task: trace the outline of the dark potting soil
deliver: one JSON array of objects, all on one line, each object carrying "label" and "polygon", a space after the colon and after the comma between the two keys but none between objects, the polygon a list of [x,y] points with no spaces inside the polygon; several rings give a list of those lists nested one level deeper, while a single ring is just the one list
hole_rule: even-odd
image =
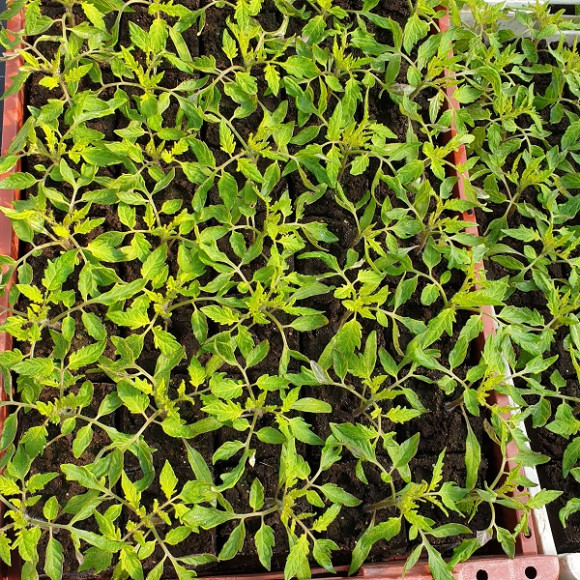
[{"label": "dark potting soil", "polygon": [[[428,412],[404,425],[388,424],[383,427],[396,432],[399,444],[418,431],[421,436],[421,446],[411,465],[416,482],[429,481],[438,455],[446,448],[444,480],[465,485],[465,448],[466,426],[459,408],[447,406],[450,401],[436,385],[410,380],[405,386],[416,392]],[[336,483],[363,501],[361,506],[344,510],[328,529],[327,537],[336,541],[342,549],[332,557],[335,565],[348,563],[357,540],[370,523],[372,515],[366,508],[385,499],[384,485],[377,470],[368,467],[365,472],[369,485],[362,484],[356,477],[356,462],[346,453],[344,459],[324,473],[324,483]],[[279,453],[277,447],[257,442],[256,460],[236,487],[224,494],[235,510],[245,511],[250,484],[257,476],[264,486],[266,497],[275,497],[278,487]],[[325,327],[306,333],[290,332],[288,336],[289,347],[317,360],[326,344],[338,329],[345,313],[339,301],[330,293],[312,299],[309,305],[324,312],[329,322]],[[327,195],[307,207],[305,219],[324,222],[340,240],[330,248],[342,262],[349,247],[361,248],[351,216]],[[103,433],[96,437],[78,460],[71,452],[72,441],[80,425],[69,436],[61,437],[57,428],[49,424],[47,450],[33,463],[32,472],[48,472],[61,463],[88,464],[110,443]],[[147,443],[157,451],[153,455],[154,469],[158,474],[167,459],[172,465],[181,486],[192,477],[185,446],[174,439],[169,444],[161,428],[153,425],[143,433]],[[330,434],[329,422],[351,422],[358,403],[348,392],[321,386],[311,393],[333,406],[332,416],[304,414],[304,418],[322,439]],[[223,10],[213,8],[208,11],[206,29],[199,38],[192,30],[185,34],[193,56],[211,53],[224,66],[221,39],[225,23]],[[209,465],[215,480],[235,466],[233,459],[212,465],[212,453],[226,440],[239,438],[239,433],[223,429],[196,438],[190,442]],[[206,573],[250,572],[260,570],[253,539],[257,526],[250,521],[244,549],[234,560],[205,568]],[[226,524],[214,530],[193,535],[176,550],[175,555],[209,552],[217,554],[229,536],[232,527]],[[371,109],[376,118],[404,140],[408,121],[390,99],[376,92]],[[191,308],[185,307],[174,311],[167,328],[184,347],[189,358],[200,348],[191,331]],[[270,340],[270,352],[262,362],[251,370],[254,374],[276,374],[282,346],[279,334],[268,326],[256,328],[255,341]],[[390,542],[378,542],[371,554],[371,562],[407,555],[414,546],[404,530]],[[274,529],[276,540],[272,569],[282,569],[288,553],[288,543],[284,529],[275,515],[265,519]],[[86,242],[104,232],[124,229],[116,213],[109,206],[93,205],[92,215],[105,218],[104,224],[87,236]],[[83,489],[66,481],[62,473],[40,493],[46,497],[54,494],[62,505]],[[194,187],[179,171],[173,184],[159,196],[160,201],[180,197],[186,206],[191,203]],[[425,282],[421,282],[414,296],[401,310],[402,314],[428,321],[439,308],[440,299],[430,307],[422,306],[418,298]],[[143,424],[141,417],[122,409],[107,417],[111,425],[127,434],[137,433]],[[343,175],[342,185],[356,202],[370,188],[373,167],[361,176]],[[122,17],[119,42],[129,44],[128,24],[130,20],[147,29],[151,19],[145,8],[136,6],[133,13]],[[39,107],[59,94],[38,84],[39,77],[33,77],[27,88],[29,105]],[[126,127],[127,120],[118,114],[91,122],[89,126],[113,140],[115,130]],[[371,331],[376,331],[379,345],[396,357],[389,329],[384,329],[375,322],[365,321],[363,342]],[[381,15],[390,17],[403,25],[408,17],[408,3],[404,0],[385,3]],[[90,412],[94,413],[106,393],[113,388],[104,374],[90,376],[95,382],[95,394]],[[220,164],[223,160],[216,126],[210,125],[202,131],[202,137]],[[301,183],[291,175],[280,181],[272,195],[280,195],[287,190],[294,201],[301,193]],[[73,577],[78,567],[73,546],[68,538],[59,538],[65,549],[65,573]],[[469,417],[470,424],[482,443],[484,457],[491,457],[491,444],[485,435],[482,417]],[[113,265],[119,276],[128,282],[140,277],[140,264],[121,263]],[[133,455],[125,454],[124,472],[134,481],[142,476],[141,466]],[[265,29],[275,29],[279,24],[277,12],[266,3],[260,18]],[[255,115],[235,123],[241,135],[246,136],[256,129],[259,119]],[[447,517],[432,505],[423,507],[424,514],[442,524],[458,520],[451,515]],[[127,337],[132,331],[115,327],[104,318],[104,309],[95,305],[94,312],[104,321],[108,333]],[[317,260],[297,260],[289,266],[299,273],[311,273],[317,269]],[[138,363],[147,371],[154,365],[150,335]],[[474,531],[487,529],[491,515],[482,510],[469,524]],[[166,70],[163,83],[173,88],[188,77],[179,71]],[[155,480],[143,495],[143,504],[149,508],[161,492]],[[319,448],[298,448],[315,470],[320,458]],[[434,540],[444,555],[448,555],[459,542],[455,538]],[[47,252],[29,260],[35,272],[43,271],[51,254]],[[485,458],[479,471],[480,483],[494,479],[494,471]],[[25,415],[20,425],[21,434],[38,423],[38,417],[32,414]],[[435,344],[445,358],[456,341],[455,336]],[[47,333],[45,341],[37,346],[37,356],[50,356],[52,344]],[[183,367],[174,370],[172,389],[187,378],[187,369]],[[181,413],[189,423],[200,418],[198,409],[181,408]],[[93,341],[77,330],[74,347],[79,348]],[[450,295],[461,286],[461,278],[456,272],[447,289]],[[163,555],[157,550],[143,565],[151,569]],[[102,170],[103,175],[114,178],[120,174],[121,168],[114,166]],[[376,194],[379,199],[392,195],[384,183],[380,183]],[[124,510],[119,517],[122,530],[134,516]],[[387,509],[377,511],[376,523],[395,515]],[[77,525],[97,532],[95,520],[89,519]],[[474,359],[470,351],[464,366],[456,370],[463,375]],[[60,5],[53,3],[44,9],[52,16],[59,13]],[[178,111],[173,104],[167,112],[168,127]],[[413,336],[402,328],[401,342],[402,348]],[[222,203],[213,189],[208,196],[208,203]],[[66,285],[73,289],[79,282],[73,273]],[[380,451],[377,458],[385,464],[390,462],[386,452]],[[113,356],[114,346],[109,342],[104,356]],[[103,68],[103,79],[113,80],[112,72]],[[47,54],[55,48],[48,43],[40,43]],[[210,321],[210,333],[219,332],[219,326]],[[270,417],[265,416],[258,427],[269,426]],[[28,159],[28,170],[34,172],[35,159]],[[397,399],[383,403],[386,407],[403,402]],[[298,362],[292,360],[290,370],[299,371]],[[265,265],[258,260],[252,263],[253,270]],[[290,100],[289,115],[295,115],[294,103]],[[343,0],[343,7],[359,3]],[[356,420],[364,423],[364,409]],[[430,379],[436,381],[439,376],[426,372]],[[418,255],[416,269],[424,268]],[[212,281],[207,273],[201,284]],[[66,195],[66,184],[57,184]],[[497,547],[490,544],[485,549],[491,552]],[[112,90],[101,97],[112,98]],[[258,227],[263,217],[257,212]],[[194,2],[182,2],[192,8]],[[378,41],[389,42],[386,36]]]}]

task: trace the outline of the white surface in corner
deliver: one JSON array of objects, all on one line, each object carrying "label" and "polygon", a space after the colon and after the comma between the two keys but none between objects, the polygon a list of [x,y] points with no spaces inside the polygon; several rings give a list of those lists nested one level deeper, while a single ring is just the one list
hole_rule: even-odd
[{"label": "white surface in corner", "polygon": [[563,554],[559,556],[560,568],[560,580],[576,580],[580,579],[580,554],[577,553],[573,554]]},{"label": "white surface in corner", "polygon": [[[516,36],[523,37],[528,37],[530,36],[526,27],[514,17],[499,21],[499,29],[510,29]],[[513,11],[535,5],[536,0],[508,0],[504,2],[501,0],[485,0],[489,4],[504,4],[506,8]],[[544,3],[553,4],[555,9],[559,9],[565,6],[575,6],[580,5],[580,0],[564,0],[552,1],[548,0]],[[472,27],[474,23],[474,18],[469,8],[463,8],[461,11],[461,19],[468,27]],[[576,30],[562,31],[566,39],[566,43],[573,44],[575,38],[580,37],[580,31]],[[559,35],[555,35],[544,39],[548,42],[555,42],[559,41]],[[575,18],[570,15],[565,15],[564,18]]]}]

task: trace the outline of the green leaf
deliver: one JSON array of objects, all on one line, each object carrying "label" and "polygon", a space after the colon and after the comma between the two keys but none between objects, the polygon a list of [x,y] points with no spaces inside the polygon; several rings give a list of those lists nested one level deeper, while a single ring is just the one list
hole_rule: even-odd
[{"label": "green leaf", "polygon": [[139,507],[141,498],[141,493],[135,484],[129,478],[123,470],[121,476],[121,486],[125,497],[131,506],[136,509]]},{"label": "green leaf", "polygon": [[220,551],[219,556],[219,560],[227,560],[231,559],[242,549],[246,534],[244,521],[242,520],[234,529]]},{"label": "green leaf", "polygon": [[13,443],[17,432],[18,424],[18,418],[16,413],[11,413],[3,422],[1,434],[0,439],[0,450],[3,450]]},{"label": "green leaf", "polygon": [[22,375],[37,378],[46,378],[51,376],[54,370],[54,362],[50,359],[32,358],[30,359],[25,359],[13,365],[12,370]]},{"label": "green leaf", "polygon": [[285,436],[279,431],[272,427],[264,427],[259,430],[256,433],[257,438],[261,441],[265,443],[272,444],[283,444],[286,440]]},{"label": "green leaf", "polygon": [[571,148],[575,148],[577,150],[580,139],[580,121],[575,121],[569,125],[564,134],[561,141],[561,146],[562,150],[566,150]]},{"label": "green leaf", "polygon": [[432,546],[426,542],[424,544],[428,554],[428,560],[429,568],[433,575],[433,580],[455,580],[448,566],[443,559],[440,553]]},{"label": "green leaf", "polygon": [[255,544],[259,559],[264,568],[269,571],[271,570],[271,561],[273,552],[273,548],[275,544],[275,538],[273,530],[270,526],[262,522],[262,524],[255,536]]},{"label": "green leaf", "polygon": [[[323,532],[327,530],[330,525],[338,516],[341,510],[342,506],[338,504],[332,504],[312,525],[312,530],[316,532]],[[324,507],[324,504],[317,494],[313,492],[309,495],[315,494],[318,499],[322,502],[322,507]]]},{"label": "green leaf", "polygon": [[505,234],[515,239],[525,242],[530,242],[539,240],[540,236],[538,232],[531,228],[528,228],[522,225],[517,228],[513,229],[502,229],[501,231]]},{"label": "green leaf", "polygon": [[467,534],[471,534],[471,530],[467,527],[459,524],[444,524],[430,531],[429,535],[439,538],[444,538],[456,535]]},{"label": "green leaf", "polygon": [[228,460],[244,447],[244,442],[235,440],[231,440],[223,443],[214,453],[212,457],[212,461],[215,465],[218,461]]},{"label": "green leaf", "polygon": [[501,545],[505,553],[512,559],[515,557],[515,539],[513,535],[508,530],[498,526],[496,527],[497,533],[497,538]]},{"label": "green leaf", "polygon": [[10,567],[12,562],[11,559],[11,549],[10,542],[6,536],[5,532],[0,532],[0,558],[6,565]]},{"label": "green leaf", "polygon": [[59,580],[62,578],[63,564],[63,548],[60,542],[54,538],[51,533],[46,548],[44,569],[47,575],[53,580]]},{"label": "green leaf", "polygon": [[33,186],[38,181],[35,177],[29,173],[12,173],[7,177],[0,180],[0,189],[9,190],[13,189],[18,190],[22,190],[27,189]]},{"label": "green leaf", "polygon": [[469,345],[481,332],[483,329],[483,321],[481,315],[472,315],[462,328],[455,344],[449,355],[449,363],[452,369],[462,364],[466,357]]},{"label": "green leaf", "polygon": [[370,441],[373,435],[369,430],[362,425],[358,424],[338,424],[330,423],[332,433],[339,443],[345,446],[356,458],[371,462],[375,461],[375,453]]},{"label": "green leaf", "polygon": [[314,60],[307,57],[297,56],[292,56],[288,58],[286,62],[280,65],[287,71],[287,73],[297,78],[314,78],[318,77],[320,73],[316,65]]},{"label": "green leaf", "polygon": [[73,442],[73,454],[78,460],[84,452],[91,442],[93,437],[92,425],[88,424],[79,429],[78,433]]},{"label": "green leaf", "polygon": [[141,562],[140,562],[136,552],[129,548],[130,549],[123,549],[120,554],[120,564],[123,570],[128,573],[130,577],[134,580],[143,580],[143,571]]},{"label": "green leaf", "polygon": [[252,483],[250,490],[250,494],[249,503],[253,510],[259,510],[263,507],[264,503],[264,490],[263,486],[257,477]]},{"label": "green leaf", "polygon": [[394,423],[399,423],[401,424],[409,421],[421,415],[422,411],[415,409],[408,408],[398,405],[388,410],[386,417]]},{"label": "green leaf", "polygon": [[168,499],[172,497],[175,491],[178,480],[170,463],[166,460],[160,474],[160,485],[163,492]]},{"label": "green leaf", "polygon": [[558,406],[554,420],[549,423],[546,427],[548,430],[561,436],[567,438],[578,433],[580,430],[580,421],[575,416],[572,407],[566,403],[562,403]]},{"label": "green leaf", "polygon": [[267,64],[265,68],[265,79],[270,89],[275,96],[277,96],[280,88],[280,76],[278,71],[276,67],[271,64]]},{"label": "green leaf", "polygon": [[209,318],[219,324],[230,326],[239,322],[240,318],[239,313],[226,306],[211,305],[209,306],[205,306],[201,308],[202,312]]},{"label": "green leaf", "polygon": [[185,440],[185,444],[189,463],[196,478],[200,481],[213,485],[213,479],[209,468],[203,458],[204,457]]},{"label": "green leaf", "polygon": [[95,5],[88,2],[82,2],[81,4],[84,12],[91,24],[102,31],[106,31],[107,27],[104,20],[103,15],[100,11]]},{"label": "green leaf", "polygon": [[537,509],[542,507],[552,502],[560,496],[564,492],[557,490],[550,490],[542,489],[528,500],[527,505],[530,509]]},{"label": "green leaf", "polygon": [[167,253],[167,245],[161,245],[154,250],[146,259],[141,269],[141,273],[144,280],[151,280],[155,281],[161,277],[166,276],[167,267],[166,263]]},{"label": "green leaf", "polygon": [[117,284],[110,290],[100,295],[95,301],[100,304],[109,305],[131,298],[145,287],[147,281],[139,279],[129,283]]},{"label": "green leaf", "polygon": [[580,498],[571,498],[566,504],[559,512],[559,518],[561,523],[563,527],[566,527],[566,523],[568,518],[575,513],[580,511]]},{"label": "green leaf", "polygon": [[90,336],[94,339],[98,341],[104,340],[107,336],[106,328],[101,321],[99,317],[92,313],[83,312],[81,317],[84,326]]},{"label": "green leaf", "polygon": [[191,535],[192,531],[191,529],[185,526],[179,526],[170,529],[165,537],[165,542],[170,545],[177,545],[185,540]]},{"label": "green leaf", "polygon": [[310,577],[310,568],[308,560],[309,546],[308,537],[304,534],[298,538],[298,539],[290,549],[284,570],[284,580],[289,580],[294,577],[302,578],[306,578]]},{"label": "green leaf", "polygon": [[351,507],[359,506],[362,502],[358,499],[337,485],[335,484],[329,483],[318,487],[328,500],[334,503]]},{"label": "green leaf", "polygon": [[520,463],[524,466],[529,467],[533,467],[544,464],[548,463],[551,459],[549,456],[529,450],[520,451],[513,457],[513,461]]},{"label": "green leaf", "polygon": [[472,538],[468,539],[464,539],[459,546],[454,549],[453,557],[449,561],[450,566],[454,566],[458,563],[466,561],[479,549],[481,548],[481,544],[478,538]]},{"label": "green leaf", "polygon": [[467,430],[465,458],[465,463],[467,472],[466,477],[466,488],[473,489],[477,484],[479,473],[479,469],[481,462],[481,448],[478,440],[468,420],[467,423]]},{"label": "green leaf", "polygon": [[36,563],[38,558],[38,544],[41,537],[42,530],[38,527],[33,528],[26,528],[19,531],[19,536],[14,543],[14,546],[18,545],[18,551],[23,560],[27,562],[32,562]]},{"label": "green leaf", "polygon": [[106,347],[106,341],[103,340],[82,348],[76,351],[69,356],[69,361],[68,368],[71,370],[78,370],[78,369],[92,364],[97,361],[104,351]]},{"label": "green leaf", "polygon": [[293,403],[291,409],[299,411],[313,413],[332,413],[332,408],[330,404],[326,402],[316,399],[308,397],[300,399]]},{"label": "green leaf", "polygon": [[224,172],[218,181],[218,192],[226,208],[230,209],[234,207],[238,198],[238,188],[237,183],[234,177],[228,173]]},{"label": "green leaf", "polygon": [[387,447],[388,452],[393,462],[393,467],[397,469],[407,467],[410,461],[416,454],[418,449],[420,436],[419,432],[415,434],[400,445],[398,445],[393,441],[390,443],[393,445]]},{"label": "green leaf", "polygon": [[196,504],[188,513],[189,515],[188,519],[195,523],[198,526],[205,530],[209,530],[234,518],[234,514],[226,512],[213,508],[204,507]]},{"label": "green leaf", "polygon": [[68,278],[73,271],[77,260],[77,250],[69,250],[69,251],[60,256],[52,262],[49,259],[42,282],[44,286],[47,290],[58,290]]},{"label": "green leaf", "polygon": [[328,324],[328,319],[323,315],[316,314],[318,315],[312,315],[302,316],[292,321],[289,326],[294,329],[300,332],[304,332],[314,330],[322,327]]},{"label": "green leaf", "polygon": [[227,30],[224,30],[222,36],[222,44],[223,50],[226,55],[231,62],[237,57],[238,51],[236,43]]},{"label": "green leaf", "polygon": [[427,21],[422,20],[416,12],[407,20],[403,33],[403,47],[409,55],[416,43],[428,34],[429,30],[429,25]]},{"label": "green leaf", "polygon": [[580,437],[576,437],[568,445],[564,451],[562,462],[562,468],[563,476],[567,477],[579,458],[580,458]]},{"label": "green leaf", "polygon": [[260,344],[252,349],[249,353],[246,358],[246,362],[247,368],[253,367],[258,364],[266,357],[268,353],[270,348],[268,340],[263,340]]},{"label": "green leaf", "polygon": [[421,295],[421,303],[426,306],[433,304],[439,297],[439,292],[438,288],[436,284],[427,284],[423,289]]},{"label": "green leaf", "polygon": [[[219,132],[220,148],[229,155],[233,155],[235,151],[235,141],[233,133],[223,119],[219,126]],[[232,207],[228,206],[226,203],[226,207]]]},{"label": "green leaf", "polygon": [[19,485],[14,481],[4,476],[0,475],[0,494],[7,496],[19,494],[22,491]]},{"label": "green leaf", "polygon": [[339,546],[333,541],[328,539],[317,539],[314,543],[312,554],[316,562],[325,569],[332,574],[336,574],[332,565],[331,556],[331,550],[339,550]]},{"label": "green leaf", "polygon": [[401,518],[390,518],[390,519],[377,525],[367,528],[358,541],[353,551],[351,563],[349,571],[349,575],[354,574],[366,560],[368,555],[374,544],[380,540],[389,541],[399,533],[401,529]]},{"label": "green leaf", "polygon": [[152,23],[149,30],[149,40],[148,47],[150,51],[157,54],[163,51],[165,48],[168,36],[167,24],[162,18],[155,18]]},{"label": "green leaf", "polygon": [[150,403],[148,395],[144,393],[129,383],[124,381],[120,381],[117,388],[118,396],[129,411],[134,414],[141,414],[146,410]]},{"label": "green leaf", "polygon": [[359,321],[352,319],[344,324],[331,340],[323,352],[318,362],[322,368],[327,369],[332,365],[332,352],[335,348],[347,357],[353,354],[355,350],[360,348],[362,343],[362,328]]},{"label": "green leaf", "polygon": [[55,496],[51,496],[46,502],[43,508],[43,515],[48,521],[52,521],[56,519],[58,515],[59,509],[59,504],[57,499]]},{"label": "green leaf", "polygon": [[162,560],[151,570],[147,576],[146,580],[161,580],[164,570],[165,562],[166,561]]}]

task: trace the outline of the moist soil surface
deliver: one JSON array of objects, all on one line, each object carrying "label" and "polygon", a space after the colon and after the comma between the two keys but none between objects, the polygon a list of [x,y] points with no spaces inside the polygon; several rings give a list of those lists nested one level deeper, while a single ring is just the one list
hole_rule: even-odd
[{"label": "moist soil surface", "polygon": [[[446,449],[444,481],[454,481],[460,486],[465,485],[465,421],[459,408],[447,405],[450,401],[436,385],[410,381],[406,386],[415,391],[429,412],[403,425],[388,424],[385,429],[396,431],[399,444],[418,431],[421,436],[420,450],[410,464],[416,482],[429,481],[439,454]],[[356,461],[348,455],[326,472],[325,483],[336,483],[363,501],[359,507],[346,510],[334,521],[326,534],[342,548],[332,557],[335,565],[348,564],[355,543],[372,519],[367,507],[384,499],[384,486],[377,471],[369,469],[365,472],[369,485],[362,484],[356,477]],[[317,330],[289,335],[289,346],[315,361],[339,327],[345,311],[331,293],[313,299],[309,306],[321,310],[328,318],[328,324]],[[257,476],[264,486],[266,497],[275,496],[278,483],[279,456],[274,446],[258,444],[255,463],[236,487],[227,492],[226,499],[241,512],[247,510],[247,495],[251,482]],[[332,251],[342,260],[357,234],[351,215],[326,196],[307,207],[306,220],[324,221],[339,240]],[[330,432],[329,423],[351,422],[358,403],[348,392],[319,387],[316,396],[332,405],[332,415],[304,414],[304,418],[323,440]],[[181,486],[192,476],[184,447],[172,441],[170,446],[161,428],[147,428],[145,438],[156,451],[153,456],[156,473],[160,471],[167,459],[172,464]],[[34,461],[33,472],[51,472],[58,463],[90,464],[107,442],[96,437],[79,461],[71,453],[72,436],[53,440],[44,455]],[[219,9],[210,9],[203,36],[186,35],[192,55],[213,54],[220,66],[227,66],[220,48],[225,21]],[[262,572],[253,541],[257,526],[249,522],[246,542],[241,552],[234,560],[205,568],[199,573]],[[218,553],[232,530],[227,524],[214,530],[192,535],[183,546],[184,554]],[[177,311],[169,321],[167,330],[177,338],[190,357],[200,347],[191,331],[191,312],[184,308]],[[378,542],[370,555],[370,561],[382,561],[406,556],[417,543],[407,540],[407,529],[389,542]],[[377,119],[386,124],[398,135],[405,136],[407,121],[390,100],[377,94],[373,106]],[[270,340],[270,354],[251,372],[276,375],[282,346],[279,335],[268,327],[261,327],[256,338]],[[236,431],[222,430],[196,437],[191,443],[211,467],[213,453],[225,440],[240,437]],[[288,553],[288,541],[281,523],[272,516],[269,522],[277,537],[271,569],[282,570]],[[107,417],[111,424],[126,434],[136,433],[142,425],[142,418],[120,409]],[[71,496],[83,492],[60,475],[41,493],[56,496],[62,506]],[[192,201],[192,186],[183,175],[178,175],[172,186],[163,193],[166,199],[181,197],[186,205]],[[93,217],[104,217],[106,222],[90,238],[107,231],[122,229],[116,213],[106,206],[94,205]],[[28,105],[38,108],[56,95],[33,80],[27,86]],[[413,299],[400,312],[428,322],[439,303],[426,308],[418,300],[420,286]],[[355,196],[362,196],[372,180],[371,170],[360,176],[344,176],[343,187]],[[382,16],[389,16],[403,25],[408,16],[407,0],[383,2]],[[95,414],[102,398],[113,388],[104,374],[90,377],[95,384],[95,395],[88,414]],[[115,130],[126,126],[126,119],[111,116],[94,122],[92,127],[112,139]],[[374,323],[366,323],[362,342],[371,331],[377,331],[379,345],[396,357],[389,331]],[[64,567],[68,577],[74,577],[78,566],[73,545],[67,538],[59,538],[65,549]],[[128,38],[128,18],[146,29],[151,17],[137,5],[133,14],[124,18],[120,38]],[[301,192],[301,184],[291,176],[281,179],[273,195],[288,191],[294,200]],[[484,458],[492,456],[481,417],[470,417],[471,426],[482,442]],[[201,135],[220,164],[219,138],[213,126]],[[115,265],[120,277],[128,282],[140,277],[140,269],[130,263]],[[489,514],[481,511],[469,524],[473,531],[485,530],[489,524]],[[423,512],[440,524],[457,521],[429,505]],[[293,267],[298,273],[311,273],[317,269],[317,260],[297,260]],[[261,18],[265,28],[277,27],[277,11],[267,9],[267,1]],[[432,540],[444,556],[449,556],[458,538]],[[143,502],[148,507],[163,494],[155,482],[143,495]],[[187,78],[182,72],[167,70],[164,79],[166,86],[175,86]],[[125,467],[126,474],[140,476],[140,467],[137,459],[127,453]],[[483,459],[478,484],[494,479],[494,468]],[[212,466],[215,480],[236,465],[231,460]],[[251,117],[236,124],[242,136],[255,130],[255,120]],[[154,346],[148,343],[138,363],[145,369],[155,364],[149,353]],[[311,447],[307,451],[298,449],[316,470],[320,453]],[[51,255],[42,254],[31,261],[34,271],[42,271]],[[36,424],[37,417],[30,412],[19,425],[22,433]],[[456,341],[455,336],[436,346],[445,357]],[[184,366],[173,374],[174,388],[188,376]],[[469,351],[465,364],[457,371],[464,374],[474,360],[475,353]],[[162,555],[156,551],[143,565],[151,569]],[[385,509],[377,511],[376,522],[383,521],[394,514]],[[35,356],[50,355],[51,345],[48,340]],[[57,3],[43,9],[52,16],[61,12]],[[114,167],[102,170],[115,178],[121,170]],[[480,553],[493,553],[498,547],[489,543]],[[58,429],[50,427],[48,440],[58,436]],[[450,284],[449,293],[461,286],[459,279]],[[390,458],[382,451],[377,458],[387,464]],[[186,421],[195,421],[197,411],[192,409]],[[76,335],[77,347],[83,347],[83,336]],[[208,203],[220,201],[212,190]],[[218,326],[210,322],[209,333],[218,332]],[[128,512],[121,516],[125,523],[132,518]],[[102,70],[104,80],[111,76],[110,70]],[[29,160],[29,171],[34,171],[34,160]],[[269,426],[266,416],[259,427]],[[72,289],[77,281],[71,278],[68,283]],[[402,347],[410,337],[401,336]],[[117,330],[124,337],[131,331]],[[46,42],[44,48],[49,54],[51,47]],[[175,116],[177,111],[170,109],[167,114]],[[390,195],[386,188],[380,195]],[[87,530],[97,531],[87,524]],[[96,306],[95,314],[102,314]]]}]

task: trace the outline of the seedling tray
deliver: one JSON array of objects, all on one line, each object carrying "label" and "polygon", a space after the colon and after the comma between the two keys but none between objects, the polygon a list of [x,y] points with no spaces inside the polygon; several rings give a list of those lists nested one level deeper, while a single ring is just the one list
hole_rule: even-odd
[{"label": "seedling tray", "polygon": [[[553,534],[546,506],[532,510],[532,518],[529,535],[520,535],[519,547],[522,553],[538,553],[546,555],[558,555],[558,549]],[[580,553],[569,554],[563,553],[558,556],[560,569],[559,578],[563,580],[574,580],[580,578]],[[467,199],[465,192],[465,180],[469,178],[468,173],[464,168],[467,162],[465,147],[461,146],[452,156],[458,179],[456,193],[461,199]],[[484,348],[486,340],[496,332],[495,311],[493,306],[482,307],[482,315],[484,322],[484,329],[478,340],[480,351]],[[530,480],[537,482],[536,486],[529,488],[530,497],[534,497],[541,489],[542,482],[537,469],[527,467],[522,469],[522,473]],[[500,407],[514,410],[517,406],[510,397],[493,392],[493,401]],[[501,27],[512,30],[518,36],[525,36],[522,25],[514,18],[501,23]],[[473,211],[463,213],[463,220],[473,223],[473,227],[468,230],[478,236],[477,219]],[[531,3],[524,0],[504,3],[514,10],[528,7]],[[569,31],[563,35],[568,44],[576,43],[578,31]],[[469,8],[462,10],[462,18],[468,25],[474,21]],[[570,1],[549,3],[559,9],[565,5],[578,6],[577,0]],[[460,108],[459,104],[453,97],[453,86],[448,92],[449,100],[453,108]],[[484,282],[485,270],[484,262],[476,263],[476,269]],[[518,452],[516,444],[512,441],[508,446],[508,456],[513,456]],[[547,42],[557,41],[561,38],[554,36],[546,39]],[[512,373],[506,361],[506,376]],[[522,433],[527,436],[526,426],[521,424]],[[495,4],[494,0],[488,0],[488,4]],[[510,378],[508,382],[513,386],[513,382]],[[447,25],[443,21],[442,29]],[[514,467],[513,461],[508,464]],[[451,135],[455,134],[452,127]]]},{"label": "seedling tray", "polygon": [[[518,554],[514,560],[510,560],[504,556],[472,558],[469,562],[457,566],[454,572],[455,578],[467,580],[483,580],[501,577],[507,579],[540,578],[544,580],[550,580],[558,577],[558,562],[555,556],[545,555],[550,549],[549,528],[545,529],[542,513],[535,516],[535,522],[530,522],[530,536],[520,535],[517,550]],[[17,133],[23,118],[24,104],[24,95],[22,91],[5,100],[2,133],[2,152],[5,154],[11,141]],[[403,564],[399,562],[389,562],[380,564],[370,564],[363,566],[356,576],[360,578],[374,578],[393,579],[401,577]],[[6,218],[0,215],[0,253],[10,255],[16,258],[18,254],[18,243]],[[453,154],[454,173],[457,178],[456,193],[460,198],[463,194],[464,167],[466,160],[465,150],[462,145]],[[419,562],[406,577],[410,580],[425,580],[431,577],[426,562]],[[259,578],[263,580],[276,580],[284,576],[278,574],[211,576],[212,580]],[[20,192],[3,190],[0,198],[2,205],[8,205],[17,198]],[[484,323],[483,340],[494,331],[489,312],[482,312]],[[11,78],[18,70],[18,60],[14,59],[7,62],[6,78],[8,87]],[[17,580],[20,576],[16,563],[12,570],[3,570],[2,575],[3,580]],[[453,97],[454,87],[450,76],[447,106],[453,109],[459,106]],[[473,224],[468,233],[477,233],[477,224],[473,213],[466,213],[463,218]],[[0,337],[0,350],[11,349],[11,339],[3,333]],[[12,30],[19,30],[22,26],[21,15],[12,20],[7,27]],[[313,577],[321,579],[329,577],[326,572],[313,570]],[[495,400],[499,406],[509,406],[509,402],[498,395]],[[448,18],[444,17],[440,22],[440,30],[445,30],[448,25]],[[346,569],[338,569],[340,575],[346,575]],[[535,473],[526,473],[533,480]],[[478,269],[482,271],[483,265],[478,263]],[[454,135],[454,125],[450,134]],[[5,417],[0,414],[0,421]],[[5,413],[6,407],[1,408]]]},{"label": "seedling tray", "polygon": [[[25,95],[23,90],[3,100],[0,104],[2,108],[2,123],[1,146],[2,155],[6,154],[11,143],[17,134],[23,120]],[[0,254],[8,255],[16,259],[19,254],[19,240],[15,235],[8,218],[1,213],[0,218]],[[4,69],[5,86],[3,92],[10,86],[11,78],[18,73],[21,61],[18,57],[5,62],[0,62],[0,66]],[[17,558],[14,558],[12,567],[8,570],[3,563],[1,570],[3,580],[21,580]],[[9,207],[19,196],[19,190],[0,190],[0,205]],[[6,28],[17,32],[23,28],[24,14],[20,13],[8,22]],[[6,333],[0,333],[0,352],[12,349],[12,337]],[[0,299],[0,306],[3,310],[0,314],[0,322],[4,322],[8,313],[3,309],[8,306],[8,294],[6,293]],[[9,411],[6,406],[1,406],[0,411],[0,430]],[[3,387],[3,380],[0,376],[0,400],[7,400],[7,394]],[[19,164],[10,171],[13,172],[19,171]],[[0,509],[0,523],[2,520],[2,509]]]},{"label": "seedling tray", "polygon": [[[554,542],[545,507],[533,511],[533,519],[529,523],[529,531],[528,535],[520,534],[518,545],[521,554],[539,554],[552,555],[556,554]],[[469,177],[466,167],[467,157],[465,146],[461,145],[452,153],[451,160],[457,180],[455,194],[461,199],[466,200],[465,182]],[[481,353],[485,346],[485,341],[495,333],[494,310],[493,306],[483,306],[482,310],[483,330],[478,339],[478,348]],[[477,219],[474,210],[469,210],[463,213],[463,220],[472,224],[467,230],[471,234],[478,236]],[[513,408],[515,404],[506,396],[493,391],[492,400],[498,407]],[[451,83],[447,89],[448,105],[452,110],[458,110],[461,106],[454,96],[455,86]],[[521,470],[530,480],[540,482],[536,468],[525,468]],[[485,264],[481,261],[475,263],[475,269],[483,283],[485,275]],[[512,441],[508,446],[507,452],[509,456],[514,456],[517,452],[517,445]],[[441,19],[439,23],[441,31],[449,29],[449,21],[448,16]],[[457,132],[453,121],[449,137],[455,136]],[[540,489],[539,485],[529,490],[532,495],[536,494]],[[516,466],[511,460],[508,464],[510,469]],[[498,455],[497,460],[502,460]]]}]

